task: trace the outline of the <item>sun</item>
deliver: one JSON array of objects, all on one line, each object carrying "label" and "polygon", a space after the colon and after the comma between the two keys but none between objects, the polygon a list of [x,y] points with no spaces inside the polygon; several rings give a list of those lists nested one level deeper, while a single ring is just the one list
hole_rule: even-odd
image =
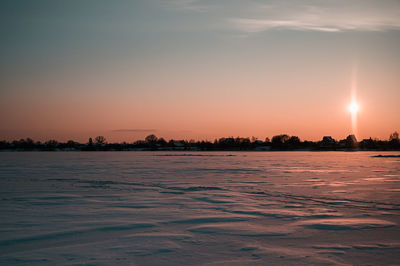
[{"label": "sun", "polygon": [[359,106],[356,102],[352,102],[349,106],[349,108],[348,106],[349,110],[353,116],[354,115],[357,114],[358,110],[359,110]]}]

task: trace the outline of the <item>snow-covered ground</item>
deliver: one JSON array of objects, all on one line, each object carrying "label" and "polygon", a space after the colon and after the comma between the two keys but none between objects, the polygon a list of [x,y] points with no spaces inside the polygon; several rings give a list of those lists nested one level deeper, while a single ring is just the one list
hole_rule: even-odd
[{"label": "snow-covered ground", "polygon": [[0,265],[63,265],[111,265],[243,265],[368,264],[377,265],[400,264],[400,157],[371,157],[378,154],[400,154],[386,152],[199,152],[52,152],[0,152]]}]

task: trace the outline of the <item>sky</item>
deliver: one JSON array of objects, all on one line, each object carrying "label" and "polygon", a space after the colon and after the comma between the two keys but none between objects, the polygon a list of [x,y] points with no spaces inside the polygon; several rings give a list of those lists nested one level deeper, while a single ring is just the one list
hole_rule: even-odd
[{"label": "sky", "polygon": [[[392,132],[400,130],[400,0],[301,0],[297,1],[225,0],[139,0],[125,1],[85,0],[57,1],[1,0],[0,8],[0,139],[11,140],[29,137],[41,141],[48,139],[86,141],[90,137],[104,135],[109,142],[138,140],[152,133],[168,139],[209,139],[232,136],[264,138],[283,133],[299,136],[303,140],[320,140],[325,134],[341,140],[354,132],[358,139],[369,138],[387,139]],[[355,129],[348,107],[353,98],[359,105]]]}]

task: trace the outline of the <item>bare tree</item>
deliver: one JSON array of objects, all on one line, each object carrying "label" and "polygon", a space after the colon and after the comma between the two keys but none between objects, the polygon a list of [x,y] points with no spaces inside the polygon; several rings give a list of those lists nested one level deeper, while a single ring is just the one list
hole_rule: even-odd
[{"label": "bare tree", "polygon": [[106,138],[103,136],[97,136],[95,139],[96,144],[105,144],[106,142]]},{"label": "bare tree", "polygon": [[398,142],[399,140],[399,133],[396,131],[394,132],[390,135],[389,140],[390,141]]},{"label": "bare tree", "polygon": [[152,144],[156,143],[158,139],[154,134],[150,134],[152,135],[148,135],[145,139],[146,142]]}]

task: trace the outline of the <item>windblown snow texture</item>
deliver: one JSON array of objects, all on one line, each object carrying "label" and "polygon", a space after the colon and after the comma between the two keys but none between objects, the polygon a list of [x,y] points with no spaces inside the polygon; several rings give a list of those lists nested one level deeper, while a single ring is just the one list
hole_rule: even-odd
[{"label": "windblown snow texture", "polygon": [[377,265],[400,264],[400,159],[392,153],[351,152],[268,152],[264,153],[250,152],[171,153],[151,152],[54,152],[0,153],[0,265],[68,265],[91,264],[98,265],[121,264],[152,265],[241,265],[370,264]]}]

